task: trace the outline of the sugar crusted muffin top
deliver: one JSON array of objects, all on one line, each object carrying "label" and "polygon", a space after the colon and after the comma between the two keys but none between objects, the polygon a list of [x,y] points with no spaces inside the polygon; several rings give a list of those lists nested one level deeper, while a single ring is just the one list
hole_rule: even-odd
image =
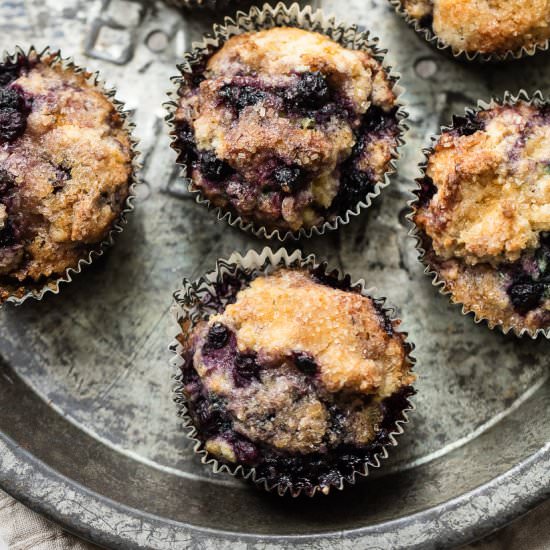
[{"label": "sugar crusted muffin top", "polygon": [[130,138],[115,107],[101,91],[87,80],[88,73],[79,73],[56,62],[53,55],[39,57],[33,54],[30,58],[0,65],[0,300],[24,292],[26,284],[62,274],[67,268],[74,267],[94,246],[105,238],[121,211],[128,195],[132,158]]},{"label": "sugar crusted muffin top", "polygon": [[548,279],[550,265],[547,260],[550,230],[550,121],[548,108],[520,102],[515,105],[498,106],[463,119],[455,119],[454,129],[443,133],[428,161],[414,220],[424,239],[428,253],[427,257],[447,283],[455,298],[494,324],[512,325],[521,328],[540,328],[550,321],[548,314],[550,308]]},{"label": "sugar crusted muffin top", "polygon": [[[264,451],[301,456],[316,453],[326,454],[342,445],[363,448],[375,440],[384,416],[382,403],[410,385],[415,380],[403,335],[394,330],[399,323],[390,321],[372,300],[357,293],[330,287],[317,281],[310,273],[299,270],[281,269],[270,275],[258,277],[236,295],[236,300],[222,312],[197,326],[189,343],[190,360],[184,373],[190,409],[205,431],[206,450],[229,462],[258,463]],[[212,400],[223,419],[215,427],[204,418],[211,418]],[[208,395],[207,403],[197,396]]]},{"label": "sugar crusted muffin top", "polygon": [[550,36],[550,2],[545,0],[401,0],[406,12],[412,17],[419,20],[422,26],[431,26],[434,32],[444,43],[449,45],[456,51],[460,51],[503,54],[509,51],[517,51],[523,47],[529,48],[537,44],[544,44]]},{"label": "sugar crusted muffin top", "polygon": [[397,141],[396,100],[392,83],[380,64],[367,52],[346,49],[324,35],[293,28],[276,28],[232,37],[208,59],[202,73],[184,77],[179,104],[175,117],[176,144],[183,152],[181,160],[188,164],[194,184],[214,205],[233,210],[246,221],[255,221],[266,227],[294,230],[315,225],[364,199],[388,169]]},{"label": "sugar crusted muffin top", "polygon": [[236,303],[228,305],[225,312],[210,319],[210,325],[221,322],[236,334],[237,348],[241,353],[251,351],[260,355],[262,363],[277,363],[295,353],[305,353],[311,356],[318,366],[319,381],[328,392],[348,391],[369,394],[375,393],[382,397],[387,397],[396,391],[409,377],[402,339],[389,336],[381,319],[382,314],[377,310],[370,299],[358,294],[328,287],[315,282],[307,273],[291,270],[281,270],[271,276],[258,278],[238,294]]}]

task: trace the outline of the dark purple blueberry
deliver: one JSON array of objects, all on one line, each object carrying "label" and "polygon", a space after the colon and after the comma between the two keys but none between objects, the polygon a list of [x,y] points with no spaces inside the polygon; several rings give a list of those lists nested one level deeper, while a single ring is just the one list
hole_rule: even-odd
[{"label": "dark purple blueberry", "polygon": [[472,135],[477,132],[483,130],[485,124],[475,116],[469,116],[463,117],[457,116],[453,116],[453,126],[456,132],[460,136],[468,136]]},{"label": "dark purple blueberry", "polygon": [[247,387],[251,382],[260,380],[260,366],[257,364],[255,355],[250,354],[236,354],[234,366],[234,382],[237,387]]},{"label": "dark purple blueberry", "polygon": [[19,94],[17,90],[10,88],[0,89],[0,143],[11,142],[20,136],[25,132],[28,113],[23,97]]},{"label": "dark purple blueberry", "polygon": [[0,64],[0,87],[5,87],[18,78],[20,70],[19,65],[7,64]]},{"label": "dark purple blueberry", "polygon": [[234,452],[238,461],[248,465],[252,465],[256,464],[259,458],[259,452],[257,447],[249,440],[234,433],[230,441]]},{"label": "dark purple blueberry", "polygon": [[344,212],[355,207],[357,203],[365,199],[368,193],[374,191],[375,182],[371,174],[367,172],[357,169],[353,166],[354,162],[349,162],[343,167],[340,182],[340,188],[334,202],[340,212]]},{"label": "dark purple blueberry", "polygon": [[273,179],[279,189],[286,193],[291,193],[296,192],[303,178],[302,170],[299,167],[283,166],[275,169],[272,175]]},{"label": "dark purple blueberry", "polygon": [[[360,133],[363,136],[367,134],[379,133],[388,128],[396,125],[396,113],[397,109],[395,108],[388,112],[375,105],[371,105],[363,117]],[[360,148],[362,149],[362,145],[358,142]]]},{"label": "dark purple blueberry", "polygon": [[419,181],[420,185],[420,189],[416,193],[418,197],[420,206],[426,206],[437,192],[437,188],[432,180],[429,176],[425,176]]},{"label": "dark purple blueberry", "polygon": [[13,226],[9,219],[4,224],[3,228],[0,231],[0,248],[8,247],[17,244],[18,240]]},{"label": "dark purple blueberry", "polygon": [[522,314],[525,314],[539,306],[545,290],[545,285],[541,283],[531,281],[512,284],[508,290],[508,294],[513,305],[516,311]]},{"label": "dark purple blueberry", "polygon": [[15,184],[15,180],[11,173],[4,169],[0,167],[0,202],[2,199]]},{"label": "dark purple blueberry", "polygon": [[432,14],[428,14],[423,16],[419,19],[419,26],[424,29],[432,29],[433,23],[433,16]]},{"label": "dark purple blueberry", "polygon": [[222,87],[219,92],[219,95],[227,106],[234,108],[239,113],[248,106],[252,106],[264,100],[267,96],[266,92],[248,85],[242,86],[231,84],[227,84]]},{"label": "dark purple blueberry", "polygon": [[200,168],[203,175],[208,179],[215,181],[220,181],[226,178],[232,174],[233,170],[227,163],[216,157],[215,153],[211,151],[205,151],[201,153],[200,160]]},{"label": "dark purple blueberry", "polygon": [[192,357],[185,357],[185,366],[181,370],[181,380],[184,385],[193,383],[200,382],[199,376],[195,369],[192,365]]},{"label": "dark purple blueberry", "polygon": [[346,415],[338,406],[332,405],[327,409],[330,415],[332,431],[339,435],[343,433],[345,426]]},{"label": "dark purple blueberry", "polygon": [[185,147],[191,148],[195,148],[195,140],[194,133],[187,121],[177,123],[176,131],[179,143]]},{"label": "dark purple blueberry", "polygon": [[298,352],[294,354],[294,361],[296,366],[301,372],[307,376],[314,376],[318,370],[318,366],[313,357],[306,353],[302,352]]},{"label": "dark purple blueberry", "polygon": [[177,144],[181,151],[180,155],[178,158],[178,162],[190,165],[197,157],[197,152],[195,139],[193,130],[187,121],[177,122],[176,129]]},{"label": "dark purple blueberry", "polygon": [[219,349],[223,348],[226,344],[228,340],[229,336],[229,331],[227,327],[220,323],[214,323],[211,327],[207,335],[207,342],[208,346],[212,349]]},{"label": "dark purple blueberry", "polygon": [[214,398],[210,400],[202,398],[194,405],[191,411],[202,431],[209,435],[223,433],[228,431],[232,428],[232,423],[226,411],[224,404],[219,400]]},{"label": "dark purple blueberry", "polygon": [[302,73],[298,75],[298,82],[293,86],[286,89],[284,93],[284,99],[289,107],[298,107],[317,110],[321,108],[330,101],[331,97],[330,90],[325,77],[320,71]]}]

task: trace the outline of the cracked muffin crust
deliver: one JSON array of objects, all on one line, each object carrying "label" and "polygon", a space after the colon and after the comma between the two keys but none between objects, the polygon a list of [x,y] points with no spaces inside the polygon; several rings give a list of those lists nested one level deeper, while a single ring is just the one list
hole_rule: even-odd
[{"label": "cracked muffin crust", "polygon": [[452,47],[455,52],[465,51],[471,53],[498,54],[502,55],[509,51],[516,52],[523,47],[530,49],[537,45],[544,45],[550,37],[550,0],[401,0],[402,7],[410,17],[417,20],[422,28],[428,28],[446,44]]},{"label": "cracked muffin crust", "polygon": [[69,268],[73,268],[104,240],[120,215],[128,196],[132,169],[132,145],[120,114],[102,91],[87,81],[89,73],[80,73],[61,65],[54,54],[41,55],[32,54],[28,57],[19,56],[17,61],[8,60],[0,65],[0,304],[11,296],[21,297],[28,289],[43,286],[49,281],[59,277]]},{"label": "cracked muffin crust", "polygon": [[331,484],[338,485],[342,478],[348,478],[385,446],[408,404],[407,399],[413,392],[411,385],[415,379],[404,333],[397,332],[399,321],[392,321],[375,301],[350,288],[347,283],[325,276],[319,271],[285,268],[233,285],[230,303],[217,314],[197,324],[189,337],[183,337],[182,391],[186,399],[186,406],[206,450],[221,463],[251,467],[272,486],[312,489],[320,486],[325,493]]},{"label": "cracked muffin crust", "polygon": [[232,37],[191,74],[184,73],[174,120],[174,146],[180,153],[178,161],[185,164],[193,186],[214,205],[270,230],[295,231],[321,225],[353,208],[382,182],[398,145],[399,131],[397,115],[398,107],[392,81],[379,62],[369,52],[347,49],[321,34],[294,28],[280,27]]},{"label": "cracked muffin crust", "polygon": [[491,326],[499,325],[532,332],[550,327],[550,109],[545,105],[531,105],[523,100],[515,104],[498,106],[464,117],[455,117],[453,129],[443,132],[428,160],[413,218],[419,232],[428,265],[443,279],[455,302],[462,303],[479,318],[487,319]]}]

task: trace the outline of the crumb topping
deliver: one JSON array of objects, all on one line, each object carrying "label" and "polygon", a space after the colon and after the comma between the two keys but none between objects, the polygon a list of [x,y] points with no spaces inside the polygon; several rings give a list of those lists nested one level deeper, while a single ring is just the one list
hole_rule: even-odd
[{"label": "crumb topping", "polygon": [[3,110],[0,100],[0,118],[8,119],[19,128],[15,133],[0,135],[0,273],[4,277],[0,292],[3,297],[22,289],[26,281],[37,281],[61,273],[77,264],[95,244],[103,240],[119,215],[127,198],[131,166],[131,145],[129,136],[114,106],[102,92],[87,81],[87,74],[64,69],[60,64],[51,65],[52,58],[45,57],[40,60],[34,58],[18,65],[0,65],[0,92],[4,96],[17,96],[18,100]]},{"label": "crumb topping", "polygon": [[535,107],[520,101],[516,106],[499,106],[466,118],[456,118],[452,130],[444,132],[429,158],[414,218],[427,252],[426,260],[442,277],[456,302],[462,303],[492,325],[533,329],[550,327],[550,130],[547,107]]},{"label": "crumb topping", "polygon": [[[351,196],[351,201],[364,199],[369,190],[385,175],[397,143],[396,99],[388,76],[377,61],[367,52],[346,49],[324,35],[293,28],[275,28],[269,30],[235,36],[209,58],[202,77],[191,78],[180,90],[181,99],[175,118],[177,145],[184,150],[182,160],[189,165],[193,182],[215,205],[233,209],[246,220],[260,221],[263,225],[294,230],[318,224],[329,216],[328,210],[349,205],[338,197],[356,192],[360,197]],[[366,147],[368,134],[375,146]],[[351,159],[350,166],[343,164]]]},{"label": "crumb topping", "polygon": [[459,51],[490,53],[503,53],[543,43],[550,37],[550,2],[546,0],[402,0],[405,8],[411,17],[419,19],[429,16],[433,19],[432,26],[435,33],[442,41]]},{"label": "crumb topping", "polygon": [[444,133],[429,158],[426,173],[437,189],[429,203],[416,213],[416,222],[431,239],[434,250],[441,258],[459,257],[469,264],[489,262],[495,265],[504,262],[517,260],[526,249],[538,247],[540,232],[550,230],[550,126],[546,117],[535,107],[522,104],[515,107],[499,107],[479,114],[479,122],[484,128],[469,135],[452,132]]},{"label": "crumb topping", "polygon": [[261,355],[261,360],[267,363],[278,362],[281,357],[288,357],[294,352],[302,352],[311,355],[319,366],[320,380],[329,392],[344,390],[367,394],[375,392],[382,396],[389,396],[410,378],[401,339],[390,336],[381,323],[380,314],[373,305],[371,300],[359,294],[334,289],[314,282],[308,274],[293,270],[282,270],[269,277],[259,277],[238,294],[236,303],[227,306],[225,312],[212,318],[211,323],[221,322],[236,332],[238,350],[242,352],[251,350]]},{"label": "crumb topping", "polygon": [[409,389],[414,379],[403,334],[396,332],[398,322],[390,322],[371,300],[356,292],[334,288],[318,281],[309,271],[281,269],[272,274],[258,277],[237,293],[235,302],[228,305],[223,312],[197,325],[187,343],[189,360],[183,374],[190,409],[196,420],[209,451],[229,462],[257,462],[261,447],[290,456],[322,454],[346,445],[359,449],[366,448],[379,436],[384,417],[384,402]]}]

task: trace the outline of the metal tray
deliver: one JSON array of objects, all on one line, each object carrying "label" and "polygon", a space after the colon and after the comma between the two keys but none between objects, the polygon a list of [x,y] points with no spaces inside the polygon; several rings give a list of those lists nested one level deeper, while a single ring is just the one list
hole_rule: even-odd
[{"label": "metal tray", "polygon": [[298,245],[374,285],[398,307],[417,349],[419,382],[416,413],[399,446],[378,474],[353,488],[326,498],[290,500],[269,496],[242,482],[211,474],[195,459],[176,419],[167,347],[175,331],[169,311],[172,293],[184,276],[194,277],[213,267],[216,258],[265,244],[218,222],[189,198],[175,170],[161,108],[169,77],[186,46],[207,24],[159,4],[117,0],[0,0],[0,47],[12,50],[15,44],[59,47],[90,68],[99,68],[130,108],[134,109],[145,165],[135,214],[113,250],[57,296],[0,311],[0,487],[78,535],[106,546],[121,548],[303,548],[443,548],[471,540],[499,527],[550,496],[550,391],[547,341],[518,340],[476,325],[435,290],[422,272],[403,216],[427,136],[476,99],[519,87],[548,89],[550,59],[547,55],[502,67],[466,66],[440,56],[419,40],[382,0],[326,0],[323,7],[343,19],[365,25],[390,49],[389,59],[402,73],[411,125],[398,176],[370,210],[339,231]]}]

